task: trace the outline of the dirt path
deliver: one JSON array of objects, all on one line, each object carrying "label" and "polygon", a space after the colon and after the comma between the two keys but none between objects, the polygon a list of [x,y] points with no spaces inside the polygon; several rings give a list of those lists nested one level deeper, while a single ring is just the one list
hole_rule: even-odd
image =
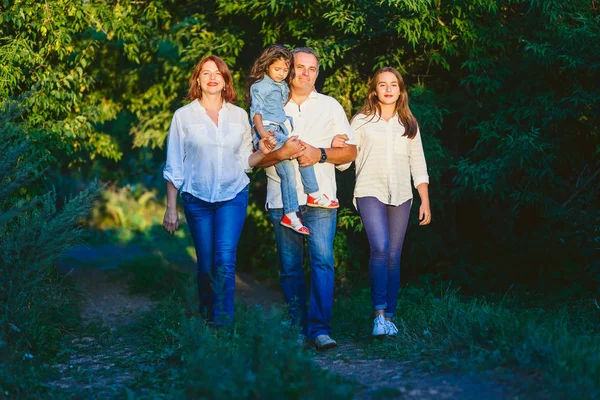
[{"label": "dirt path", "polygon": [[[119,333],[145,312],[151,310],[154,301],[143,295],[131,295],[124,280],[111,280],[106,270],[95,268],[76,268],[71,272],[84,293],[82,316],[84,325],[92,334],[72,339],[69,361],[55,366],[60,376],[48,384],[67,398],[87,398],[80,395],[87,394],[94,398],[121,398],[152,362],[151,349],[142,349],[134,334],[123,335]],[[365,352],[358,343],[341,340],[338,348],[322,354],[315,352],[314,361],[320,367],[357,384],[362,388],[357,394],[358,399],[432,399],[493,400],[518,398],[517,391],[482,375],[458,373],[430,373],[421,371],[413,361],[375,358]],[[237,274],[236,298],[248,305],[261,305],[267,313],[271,307],[282,305],[283,297],[278,288],[254,281],[249,274]],[[113,262],[118,250],[113,249],[111,258]],[[107,249],[103,249],[98,255],[107,254]],[[84,257],[89,261],[90,252]],[[68,394],[78,394],[73,397]]]},{"label": "dirt path", "polygon": [[141,370],[140,366],[147,362],[144,352],[131,335],[119,335],[117,331],[131,323],[141,314],[150,310],[153,303],[146,295],[131,295],[125,282],[112,280],[106,271],[95,269],[79,269],[71,272],[84,295],[81,314],[84,328],[89,334],[71,339],[68,348],[70,352],[67,362],[53,366],[60,376],[47,384],[64,398],[121,398],[131,384],[139,377]]}]

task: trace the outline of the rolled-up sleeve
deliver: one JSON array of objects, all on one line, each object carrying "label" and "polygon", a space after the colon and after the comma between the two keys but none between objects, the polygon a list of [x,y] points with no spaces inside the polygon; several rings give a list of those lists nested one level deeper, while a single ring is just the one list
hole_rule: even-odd
[{"label": "rolled-up sleeve", "polygon": [[334,109],[333,124],[333,131],[334,135],[342,134],[346,134],[350,139],[345,142],[348,144],[356,145],[355,135],[353,129],[348,121],[347,117],[344,110],[341,105],[337,103]]},{"label": "rolled-up sleeve", "polygon": [[170,182],[179,190],[183,184],[184,180],[184,164],[185,152],[183,144],[184,142],[184,135],[177,114],[175,114],[172,120],[167,140],[167,157],[166,164],[163,171],[163,178]]},{"label": "rolled-up sleeve", "polygon": [[249,172],[252,168],[249,164],[249,157],[253,152],[253,148],[251,128],[250,124],[249,124],[247,115],[244,111],[243,122],[244,120],[244,132],[242,137],[242,141],[239,150],[238,155],[240,163],[245,172]]},{"label": "rolled-up sleeve", "polygon": [[[356,140],[354,130],[348,121],[347,117],[343,108],[338,102],[334,109],[333,124],[333,131],[334,135],[342,134],[346,134],[349,138],[345,143],[352,145],[356,145]],[[345,171],[351,166],[352,162],[336,165],[336,169],[340,171]]]},{"label": "rolled-up sleeve", "polygon": [[261,92],[259,83],[253,84],[250,89],[251,103],[250,111],[250,115],[253,124],[254,115],[258,114],[262,115],[265,102],[265,100],[262,92]]},{"label": "rolled-up sleeve", "polygon": [[421,131],[417,130],[417,134],[414,138],[410,140],[410,148],[409,159],[410,169],[414,184],[415,189],[422,183],[429,183],[429,177],[427,171],[427,167],[422,144],[420,132]]}]

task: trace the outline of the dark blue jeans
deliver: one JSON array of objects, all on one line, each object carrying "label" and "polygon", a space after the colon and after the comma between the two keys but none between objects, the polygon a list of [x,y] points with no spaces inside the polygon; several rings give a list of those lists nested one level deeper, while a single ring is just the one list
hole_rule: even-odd
[{"label": "dark blue jeans", "polygon": [[199,199],[188,193],[182,193],[183,206],[186,218],[195,247],[197,258],[197,271],[198,289],[201,313],[217,325],[228,325],[233,321],[234,305],[236,250],[245,219],[248,201],[248,186],[233,199],[227,201],[211,203]]},{"label": "dark blue jeans", "polygon": [[302,332],[311,340],[322,334],[331,334],[330,322],[332,310],[334,283],[334,267],[333,244],[336,228],[337,210],[301,206],[300,212],[303,222],[310,230],[311,234],[307,236],[311,266],[310,307],[307,307],[307,288],[303,272],[304,254],[304,236],[279,224],[283,215],[283,209],[269,209],[270,217],[274,227],[276,242],[281,265],[280,274],[280,282],[292,321],[302,327]]},{"label": "dark blue jeans", "polygon": [[386,205],[374,197],[362,197],[356,199],[359,211],[366,231],[370,246],[369,273],[371,288],[371,297],[374,310],[385,310],[385,317],[393,318],[397,307],[397,298],[400,285],[400,259],[411,207],[411,199],[397,206]]}]

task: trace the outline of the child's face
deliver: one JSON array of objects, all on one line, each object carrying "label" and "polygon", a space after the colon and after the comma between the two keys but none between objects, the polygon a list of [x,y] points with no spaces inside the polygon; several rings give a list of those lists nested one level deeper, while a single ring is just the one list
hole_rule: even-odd
[{"label": "child's face", "polygon": [[270,64],[267,70],[267,75],[276,82],[280,82],[284,80],[287,76],[289,71],[289,65],[285,60],[279,59]]}]

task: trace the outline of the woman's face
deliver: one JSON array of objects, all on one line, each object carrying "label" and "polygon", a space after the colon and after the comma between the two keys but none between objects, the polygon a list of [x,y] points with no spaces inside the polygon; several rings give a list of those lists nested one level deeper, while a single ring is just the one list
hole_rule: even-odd
[{"label": "woman's face", "polygon": [[220,94],[224,88],[225,84],[224,79],[222,75],[214,61],[208,61],[203,64],[198,80],[202,93],[209,95]]},{"label": "woman's face", "polygon": [[376,91],[376,95],[379,103],[386,105],[395,104],[399,97],[400,93],[400,86],[397,77],[391,72],[386,71],[379,74],[377,78]]}]

